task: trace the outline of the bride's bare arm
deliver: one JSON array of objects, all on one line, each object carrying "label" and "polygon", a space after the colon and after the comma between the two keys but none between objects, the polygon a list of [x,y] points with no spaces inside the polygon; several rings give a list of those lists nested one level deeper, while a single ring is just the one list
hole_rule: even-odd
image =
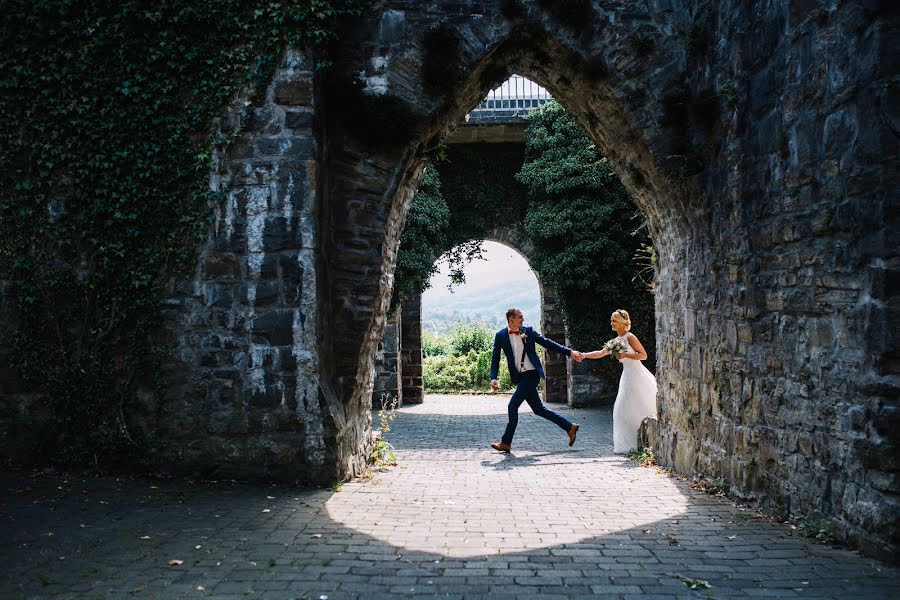
[{"label": "bride's bare arm", "polygon": [[635,352],[628,353],[624,353],[619,356],[622,358],[627,358],[641,361],[646,360],[648,356],[643,346],[635,335],[628,333],[629,337],[628,340],[629,344]]},{"label": "bride's bare arm", "polygon": [[592,359],[597,359],[602,358],[609,355],[609,351],[604,349],[605,350],[597,350],[583,353],[583,358]]}]

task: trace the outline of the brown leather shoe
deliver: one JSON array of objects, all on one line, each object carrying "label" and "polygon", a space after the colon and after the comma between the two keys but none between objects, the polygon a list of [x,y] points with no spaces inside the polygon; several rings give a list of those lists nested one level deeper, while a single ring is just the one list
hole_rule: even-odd
[{"label": "brown leather shoe", "polygon": [[569,446],[572,447],[576,439],[577,433],[579,426],[577,423],[573,423],[568,432],[569,440]]},{"label": "brown leather shoe", "polygon": [[498,443],[491,443],[491,447],[499,451],[504,452],[510,452],[511,448],[510,444],[503,443],[502,441]]}]

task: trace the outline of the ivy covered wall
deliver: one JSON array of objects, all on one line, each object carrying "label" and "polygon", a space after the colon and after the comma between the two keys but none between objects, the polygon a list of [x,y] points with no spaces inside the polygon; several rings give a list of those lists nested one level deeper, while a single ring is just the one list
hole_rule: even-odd
[{"label": "ivy covered wall", "polygon": [[[0,425],[3,450],[13,447],[23,460],[89,464],[102,468],[136,462],[153,443],[153,427],[142,423],[158,396],[168,385],[161,367],[173,350],[160,334],[162,302],[173,273],[192,278],[199,250],[214,213],[225,199],[211,187],[212,158],[238,131],[221,121],[229,102],[242,95],[239,112],[251,113],[255,90],[264,90],[285,47],[314,48],[333,38],[339,18],[360,12],[362,2],[337,0],[271,2],[234,0],[127,1],[109,4],[56,0],[5,2],[0,61],[0,215],[0,276],[3,280],[3,314]],[[29,411],[22,411],[22,397],[30,397]]]}]

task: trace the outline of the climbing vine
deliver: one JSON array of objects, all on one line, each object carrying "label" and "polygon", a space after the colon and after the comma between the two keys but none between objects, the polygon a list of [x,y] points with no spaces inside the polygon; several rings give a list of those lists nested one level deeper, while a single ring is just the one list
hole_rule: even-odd
[{"label": "climbing vine", "polygon": [[11,0],[4,4],[4,27],[0,29],[0,162],[0,277],[6,280],[14,328],[3,332],[15,368],[41,400],[31,420],[14,423],[8,433],[34,445],[32,460],[62,459],[83,465],[88,459],[105,468],[118,456],[136,455],[148,442],[129,417],[133,403],[144,400],[134,389],[158,389],[156,366],[165,348],[157,334],[163,289],[173,272],[190,273],[211,209],[219,200],[208,184],[217,119],[239,90],[266,81],[284,47],[318,47],[334,38],[339,19],[361,12],[362,0],[169,0],[86,3],[75,0]]},{"label": "climbing vine", "polygon": [[[525,161],[517,177],[529,190],[532,199],[523,225],[536,246],[530,265],[556,290],[567,333],[574,346],[580,349],[599,349],[603,342],[616,336],[609,326],[609,316],[615,309],[624,308],[630,313],[635,331],[650,355],[648,366],[653,366],[655,342],[654,300],[645,282],[636,276],[643,267],[633,257],[651,244],[639,212],[609,162],[599,153],[573,116],[555,102],[529,115]],[[613,360],[591,361],[590,367],[613,388],[621,369]]]},{"label": "climbing vine", "polygon": [[444,158],[427,168],[409,210],[401,237],[396,269],[393,300],[394,305],[403,294],[421,292],[428,288],[430,278],[437,269],[434,262],[440,258],[448,263],[453,284],[463,283],[465,266],[482,254],[482,240],[497,226],[505,224],[512,226],[520,222],[528,203],[527,189],[514,178],[524,157],[522,144],[498,143],[489,145],[477,144],[460,144],[447,147]]}]

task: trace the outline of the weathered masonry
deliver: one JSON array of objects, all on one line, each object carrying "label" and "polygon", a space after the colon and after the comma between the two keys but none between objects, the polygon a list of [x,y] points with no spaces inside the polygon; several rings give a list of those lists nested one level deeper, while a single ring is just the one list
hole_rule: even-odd
[{"label": "weathered masonry", "polygon": [[[383,0],[344,30],[330,75],[318,74],[304,49],[288,50],[262,99],[249,113],[231,111],[224,125],[241,131],[210,181],[228,197],[212,226],[194,280],[172,288],[166,327],[178,346],[167,403],[152,415],[154,431],[182,449],[182,465],[225,473],[332,479],[354,474],[362,468],[369,437],[374,358],[385,325],[400,230],[424,163],[437,144],[492,87],[514,72],[540,83],[579,120],[647,216],[658,255],[656,315],[659,422],[655,450],[662,464],[723,480],[734,493],[796,515],[829,518],[850,536],[873,548],[896,552],[898,529],[897,437],[898,423],[898,250],[896,88],[886,3],[599,1],[584,3]],[[27,394],[14,396],[25,411]]]}]

